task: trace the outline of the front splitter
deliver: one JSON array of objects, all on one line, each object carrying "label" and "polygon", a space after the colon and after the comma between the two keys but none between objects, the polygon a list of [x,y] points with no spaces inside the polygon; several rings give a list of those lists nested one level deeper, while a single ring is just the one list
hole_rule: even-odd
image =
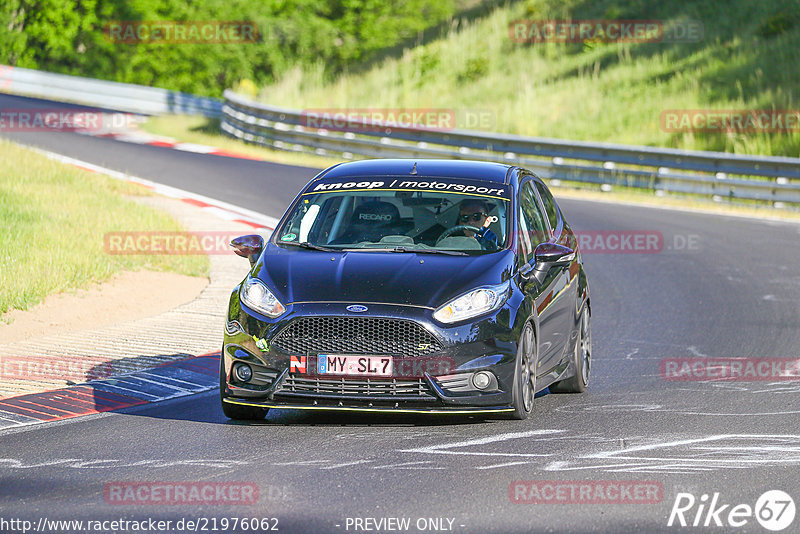
[{"label": "front splitter", "polygon": [[299,410],[328,411],[395,413],[432,414],[479,414],[513,412],[513,408],[501,406],[497,407],[464,408],[460,407],[452,408],[414,408],[368,407],[317,405],[282,403],[255,401],[250,401],[242,399],[231,399],[225,398],[223,402],[236,405],[263,408],[267,408]]}]

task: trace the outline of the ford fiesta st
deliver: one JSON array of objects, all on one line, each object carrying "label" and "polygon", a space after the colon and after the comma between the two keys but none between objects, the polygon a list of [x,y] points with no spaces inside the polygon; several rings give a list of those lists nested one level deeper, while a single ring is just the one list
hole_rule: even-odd
[{"label": "ford fiesta st", "polygon": [[266,243],[259,235],[242,236],[231,243],[237,254],[249,258],[252,269],[230,297],[220,368],[220,395],[225,416],[235,419],[262,419],[270,408],[360,411],[451,413],[504,413],[519,420],[531,414],[535,392],[549,387],[551,392],[584,392],[591,371],[590,294],[576,239],[546,185],[532,173],[519,167],[484,162],[424,160],[369,160],[336,165],[318,174],[297,196]]}]

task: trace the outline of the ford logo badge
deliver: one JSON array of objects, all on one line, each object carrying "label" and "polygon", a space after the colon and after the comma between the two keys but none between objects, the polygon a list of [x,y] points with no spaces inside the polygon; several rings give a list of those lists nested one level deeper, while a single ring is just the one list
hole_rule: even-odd
[{"label": "ford logo badge", "polygon": [[352,312],[356,313],[360,313],[364,312],[368,310],[368,307],[363,305],[351,305],[346,307],[346,310]]}]

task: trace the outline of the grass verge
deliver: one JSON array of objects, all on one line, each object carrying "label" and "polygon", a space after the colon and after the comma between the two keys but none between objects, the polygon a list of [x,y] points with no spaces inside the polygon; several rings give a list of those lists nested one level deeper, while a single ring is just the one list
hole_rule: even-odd
[{"label": "grass verge", "polygon": [[85,287],[91,283],[105,281],[120,271],[145,269],[197,276],[208,276],[209,260],[204,256],[110,255],[104,251],[104,234],[114,231],[174,231],[183,230],[180,224],[167,214],[125,197],[149,195],[143,188],[56,162],[10,142],[0,140],[0,226],[3,230],[0,234],[0,315],[13,308],[24,310],[40,302],[48,295]]},{"label": "grass verge", "polygon": [[[662,123],[662,112],[673,110],[786,110],[795,117],[800,91],[800,53],[800,15],[797,0],[709,2],[705,0],[666,0],[660,3],[625,0],[527,0],[504,5],[472,23],[455,19],[448,35],[416,46],[365,69],[357,67],[332,79],[324,63],[287,71],[278,82],[260,89],[259,99],[272,105],[297,109],[330,110],[443,109],[452,111],[457,127],[554,138],[797,157],[800,153],[800,132],[795,126],[787,131],[675,131]],[[604,42],[590,39],[573,43],[523,43],[509,34],[510,22],[518,20],[546,21],[567,19],[662,20],[670,34],[693,23],[702,24],[702,32],[685,42]]]}]

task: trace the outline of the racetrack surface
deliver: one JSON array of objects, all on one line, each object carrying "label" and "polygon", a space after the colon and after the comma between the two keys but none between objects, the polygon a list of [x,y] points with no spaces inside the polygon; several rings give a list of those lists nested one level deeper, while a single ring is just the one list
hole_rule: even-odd
[{"label": "racetrack surface", "polygon": [[[280,532],[354,532],[346,518],[410,517],[414,528],[417,518],[451,518],[453,532],[665,532],[677,493],[719,494],[719,504],[730,504],[721,519],[737,504],[753,505],[765,490],[782,489],[800,503],[800,381],[665,381],[660,374],[661,359],[703,357],[800,358],[800,225],[563,199],[559,202],[566,218],[577,232],[655,231],[663,235],[663,250],[633,254],[583,253],[592,293],[594,360],[590,387],[585,395],[542,395],[536,399],[534,416],[523,422],[462,417],[454,419],[408,416],[310,414],[275,410],[264,423],[233,423],[223,417],[216,392],[59,423],[0,433],[0,508],[3,518],[50,519],[253,517],[277,517]],[[190,153],[75,134],[3,133],[4,137],[276,216],[316,170],[289,166]],[[249,481],[259,486],[260,502],[252,506],[107,505],[102,490],[111,481]],[[509,499],[509,487],[514,480],[654,480],[663,486],[663,499],[657,504],[516,504]],[[31,101],[2,95],[0,108],[37,105]],[[765,532],[751,516],[742,532]],[[800,530],[800,517],[785,532]],[[693,522],[697,505],[685,517]]]}]

